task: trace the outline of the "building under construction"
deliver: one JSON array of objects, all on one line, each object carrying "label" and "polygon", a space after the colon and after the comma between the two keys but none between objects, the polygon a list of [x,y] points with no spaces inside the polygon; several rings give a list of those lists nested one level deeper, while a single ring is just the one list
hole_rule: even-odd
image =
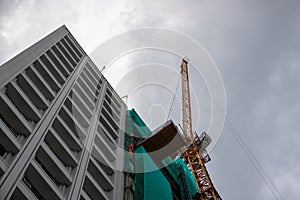
[{"label": "building under construction", "polygon": [[157,129],[154,134],[145,124],[135,111],[130,109],[127,113],[126,127],[125,146],[127,153],[125,159],[125,188],[124,199],[141,199],[150,200],[154,199],[158,200],[163,199],[172,199],[176,200],[189,199],[194,199],[194,198],[198,190],[193,175],[186,165],[180,157],[174,158],[169,155],[176,153],[177,147],[184,145],[184,141],[178,133],[178,130],[171,120]]},{"label": "building under construction", "polygon": [[[124,184],[125,190],[124,195],[124,199],[133,199],[137,200],[141,199],[150,200],[154,199],[158,200],[163,199],[186,200],[201,199],[210,199],[202,196],[198,188],[194,175],[188,166],[185,156],[183,151],[187,144],[183,137],[183,135],[173,122],[169,120],[164,124],[153,131],[150,130],[136,112],[132,109],[127,111],[125,141],[125,149],[127,153],[125,155],[125,164],[124,168],[125,172],[125,180]],[[198,137],[196,137],[197,141],[196,145],[203,146],[204,140],[202,140]],[[204,163],[211,160],[207,153],[206,156],[202,158]],[[203,173],[202,178],[204,184],[207,179]],[[204,185],[203,188],[210,188],[209,185]],[[221,199],[216,192],[218,198]]]},{"label": "building under construction", "polygon": [[97,199],[124,199],[128,200],[155,199],[159,200],[172,199],[180,200],[197,199],[221,199],[213,186],[204,164],[210,159],[204,148],[207,143],[207,138],[205,133],[199,137],[191,133],[192,129],[190,122],[191,117],[189,112],[191,108],[189,100],[187,62],[183,62],[182,69],[182,82],[186,88],[183,92],[183,107],[189,106],[183,117],[183,131],[179,130],[170,120],[152,132],[134,110],[129,110],[93,62],[78,43],[66,27],[62,26],[15,57],[0,67],[0,199],[78,199],[82,200]]}]

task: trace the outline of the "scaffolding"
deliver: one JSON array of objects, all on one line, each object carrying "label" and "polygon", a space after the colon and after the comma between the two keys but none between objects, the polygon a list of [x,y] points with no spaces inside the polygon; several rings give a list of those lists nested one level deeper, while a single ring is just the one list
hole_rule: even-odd
[{"label": "scaffolding", "polygon": [[[149,153],[143,145],[138,146],[137,144],[143,144],[141,141],[145,140],[145,138],[150,137],[153,133],[145,124],[143,121],[134,110],[127,111],[127,117],[125,139],[125,148],[126,152],[125,157],[125,167],[127,178],[132,179],[132,186],[127,187],[133,190],[133,199],[138,200],[142,199],[147,200],[153,200],[176,199],[180,200],[195,199],[198,189],[193,175],[183,160],[179,157],[173,158],[169,156],[160,161],[160,163],[153,159]],[[128,179],[124,179],[128,182]]]}]

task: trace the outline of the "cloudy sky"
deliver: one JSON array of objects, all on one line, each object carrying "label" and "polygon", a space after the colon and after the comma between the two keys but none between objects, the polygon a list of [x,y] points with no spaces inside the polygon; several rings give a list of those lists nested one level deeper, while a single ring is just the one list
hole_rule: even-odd
[{"label": "cloudy sky", "polygon": [[[285,199],[300,199],[300,100],[300,90],[298,85],[300,80],[300,0],[254,0],[250,1],[228,0],[217,1],[213,0],[178,1],[170,0],[161,1],[117,0],[113,1],[95,0],[81,1],[77,0],[59,1],[36,1],[0,0],[0,65],[60,26],[65,24],[89,55],[102,43],[111,37],[122,32],[145,27],[158,27],[183,33],[196,41],[204,47],[219,69],[224,82],[227,98],[227,118],[245,142],[252,153]],[[207,166],[216,187],[223,198],[233,200],[276,199],[238,144],[228,126],[225,125],[220,137],[210,153],[212,160]],[[163,122],[172,99],[172,92],[168,91],[160,94],[154,84],[145,87],[129,96],[129,107],[135,107],[152,129]],[[157,74],[160,66],[172,66],[179,67],[180,59],[163,51],[141,51],[124,56],[110,66],[111,70],[122,67],[113,78],[112,72],[104,71],[108,79],[116,86],[132,66],[150,65]],[[205,88],[200,90],[204,86],[191,69],[191,83],[196,91],[194,99],[204,99],[199,106],[203,113],[200,118],[201,124],[196,128],[198,132],[204,131],[209,121],[204,117],[209,111],[209,104]],[[178,100],[174,104],[177,111],[173,111],[171,117],[176,121],[180,121]],[[169,90],[174,90],[177,82],[172,79]],[[126,74],[131,78],[140,74]]]}]

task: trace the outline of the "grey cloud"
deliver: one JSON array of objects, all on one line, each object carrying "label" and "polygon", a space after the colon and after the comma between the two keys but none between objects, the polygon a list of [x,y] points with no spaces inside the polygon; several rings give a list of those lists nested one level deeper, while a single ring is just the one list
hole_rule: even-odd
[{"label": "grey cloud", "polygon": [[[143,4],[146,9],[158,11],[152,15],[159,15],[162,19],[161,24],[155,24],[159,26],[162,24],[193,36],[196,40],[203,44],[216,62],[221,68],[227,91],[228,99],[228,117],[242,136],[283,195],[287,199],[298,199],[300,195],[294,188],[300,183],[294,180],[295,172],[288,174],[287,170],[293,172],[300,164],[298,160],[299,150],[297,143],[300,139],[299,130],[299,90],[298,86],[299,80],[299,33],[300,5],[298,1],[283,2],[279,1],[227,1],[223,2],[203,2],[187,5],[180,3],[173,5],[169,2],[162,6]],[[225,128],[218,144],[212,152],[213,162],[208,165],[216,185],[225,199],[273,199],[272,193],[268,189],[234,140],[228,129]],[[146,21],[145,26],[154,25]],[[178,12],[178,8],[182,8],[182,12]],[[294,185],[294,187],[287,187],[287,185]],[[183,11],[188,7],[188,12]]]},{"label": "grey cloud", "polygon": [[[282,1],[277,0],[255,1],[228,0],[222,1],[176,1],[172,0],[143,2],[137,0],[130,2],[126,1],[124,6],[116,10],[114,14],[118,16],[116,20],[98,27],[96,22],[102,18],[109,20],[104,11],[104,2],[97,3],[93,2],[94,10],[84,10],[92,12],[93,16],[87,17],[71,2],[66,2],[62,6],[50,6],[48,11],[48,2],[38,3],[31,8],[18,1],[11,2],[1,0],[0,9],[0,32],[4,31],[3,27],[4,19],[11,19],[16,8],[22,5],[25,17],[24,23],[28,27],[21,36],[16,36],[10,41],[0,35],[0,63],[4,62],[11,55],[21,50],[61,24],[66,23],[85,48],[92,48],[95,41],[100,43],[103,39],[100,34],[106,31],[107,24],[121,28],[112,28],[112,33],[140,27],[155,26],[173,29],[189,35],[205,47],[220,69],[226,86],[228,107],[227,116],[244,139],[253,153],[286,199],[300,199],[300,173],[299,169],[300,163],[299,159],[300,149],[299,145],[300,95],[299,83],[300,77],[300,61],[299,57],[300,49],[300,2],[296,0]],[[244,199],[275,199],[264,183],[231,134],[226,126],[217,144],[211,153],[212,160],[208,165],[208,169],[219,192],[223,198],[235,200]],[[143,55],[137,62],[145,62],[151,60],[175,66],[179,64],[170,57],[164,55],[156,56]],[[163,95],[163,101],[167,106],[172,94],[167,93]],[[153,94],[156,98],[144,101],[150,104],[162,97]],[[117,5],[113,3],[106,6],[110,13]],[[148,112],[143,112],[141,107],[142,117],[150,121]],[[177,103],[173,116],[180,114]],[[85,25],[76,23],[82,23],[82,18],[89,22]],[[210,113],[208,108],[204,113]],[[177,115],[176,121],[181,120]]]}]

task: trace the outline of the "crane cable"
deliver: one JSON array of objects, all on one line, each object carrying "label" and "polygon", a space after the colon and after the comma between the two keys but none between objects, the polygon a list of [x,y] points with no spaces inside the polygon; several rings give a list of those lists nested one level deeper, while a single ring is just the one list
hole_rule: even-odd
[{"label": "crane cable", "polygon": [[250,150],[248,146],[242,138],[238,132],[228,118],[225,113],[220,107],[217,103],[209,94],[205,93],[212,101],[216,106],[217,110],[220,115],[224,116],[225,121],[225,125],[228,127],[230,132],[234,137],[254,167],[275,198],[277,200],[284,200],[284,198],[278,189],[259,162]]},{"label": "crane cable", "polygon": [[[219,114],[223,115],[225,119],[225,124],[229,129],[229,130],[236,140],[250,161],[258,173],[265,183],[272,193],[274,197],[278,200],[280,199],[284,200],[283,196],[282,195],[271,179],[263,168],[250,150],[249,148],[231,122],[230,122],[225,113],[216,102],[216,101],[207,94],[206,94],[213,102],[216,106],[218,111],[219,111]],[[171,105],[169,110],[167,119],[166,121],[169,119],[174,103],[179,85],[180,79],[181,74],[179,73],[178,79],[175,91],[173,97]]]},{"label": "crane cable", "polygon": [[[244,152],[247,156],[259,174],[265,183],[271,191],[276,199],[280,199],[284,200],[283,196],[281,194],[277,188],[274,184],[270,177],[268,176],[266,172],[262,167],[258,161],[254,156],[248,147],[239,134],[233,126],[228,119],[226,119],[227,125],[227,126],[232,134],[239,144]],[[277,197],[279,196],[280,198]]]},{"label": "crane cable", "polygon": [[175,100],[177,92],[179,85],[181,74],[179,73],[176,87],[173,97],[170,108],[168,114],[166,121],[168,121],[171,113],[171,111],[173,107]]},{"label": "crane cable", "polygon": [[229,129],[229,130],[236,140],[254,167],[265,183],[272,193],[276,200],[280,200],[278,199],[284,200],[283,196],[282,195],[271,179],[258,161],[250,150],[249,148],[238,132],[228,118],[225,113],[214,100],[214,99],[211,98],[214,104],[216,105],[217,109],[221,115],[223,115],[225,119],[225,124]]}]

